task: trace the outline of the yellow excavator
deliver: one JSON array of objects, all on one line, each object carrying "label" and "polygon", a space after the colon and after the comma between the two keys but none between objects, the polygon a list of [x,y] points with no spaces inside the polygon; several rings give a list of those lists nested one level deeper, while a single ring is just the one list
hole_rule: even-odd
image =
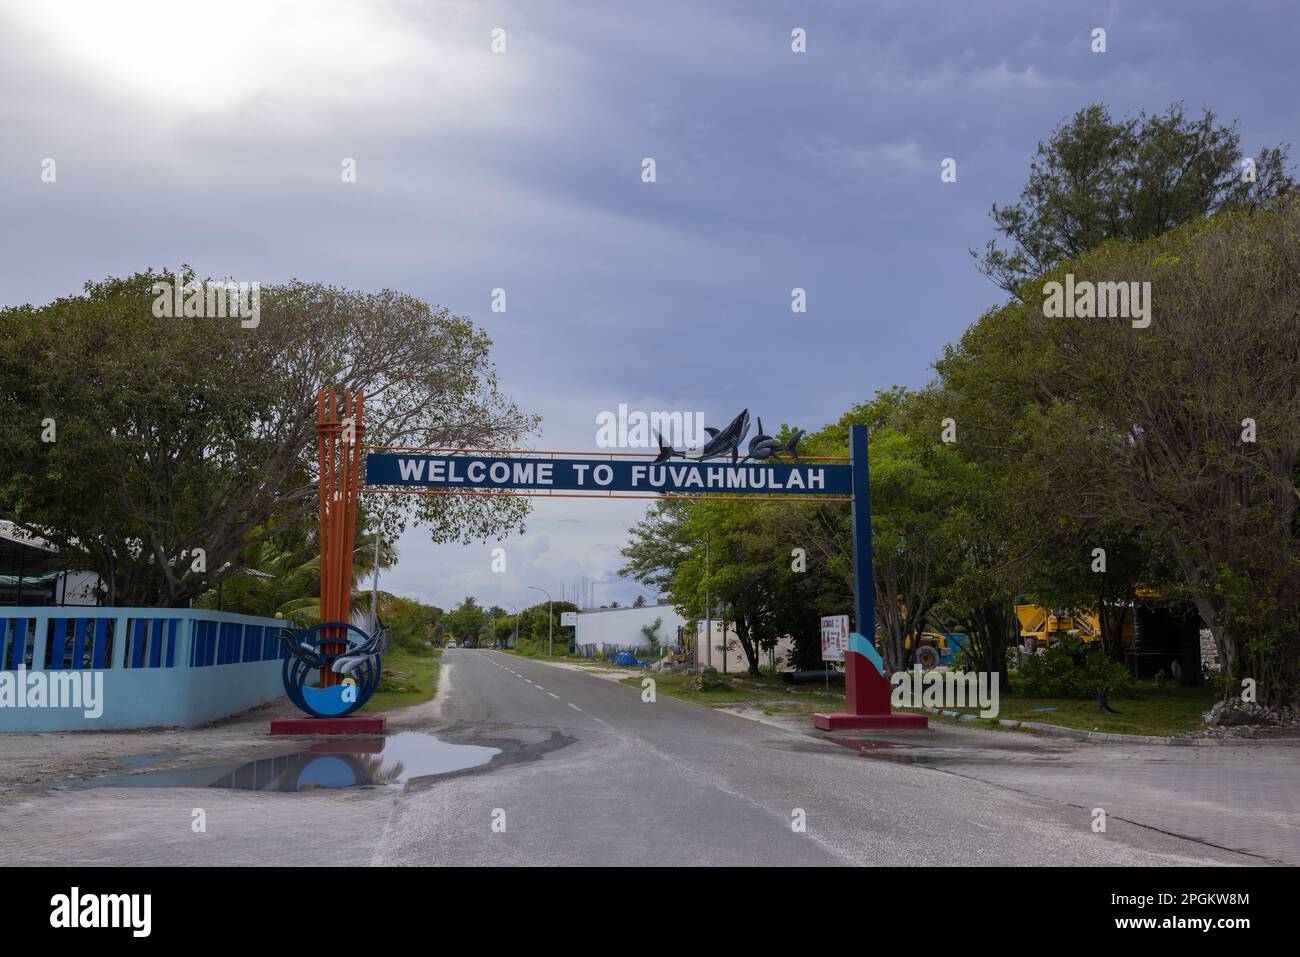
[{"label": "yellow excavator", "polygon": [[[1100,640],[1101,634],[1100,622],[1097,613],[1090,611],[1076,611],[1061,609],[1050,609],[1030,604],[1016,604],[1015,610],[1020,626],[1020,644],[1027,650],[1032,652],[1049,646],[1054,636],[1061,634],[1071,634],[1088,643]],[[1131,616],[1126,616],[1122,640],[1125,645],[1131,644]]]}]

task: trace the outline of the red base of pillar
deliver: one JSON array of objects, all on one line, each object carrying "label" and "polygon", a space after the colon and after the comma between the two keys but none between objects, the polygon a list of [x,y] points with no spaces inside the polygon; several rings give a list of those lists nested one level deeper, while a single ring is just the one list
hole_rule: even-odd
[{"label": "red base of pillar", "polygon": [[276,718],[271,721],[270,735],[319,735],[342,734],[384,734],[386,726],[386,715],[365,715],[333,718],[289,717]]},{"label": "red base of pillar", "polygon": [[906,712],[893,712],[876,714],[818,713],[813,714],[814,725],[817,729],[830,731],[860,729],[928,729],[928,715]]},{"label": "red base of pillar", "polygon": [[[846,699],[846,711],[837,713],[814,713],[814,726],[821,730],[884,729],[928,729],[928,718],[924,713],[891,712],[891,685],[863,654],[853,650],[852,643],[845,657]],[[862,640],[860,635],[854,634],[850,640]]]}]

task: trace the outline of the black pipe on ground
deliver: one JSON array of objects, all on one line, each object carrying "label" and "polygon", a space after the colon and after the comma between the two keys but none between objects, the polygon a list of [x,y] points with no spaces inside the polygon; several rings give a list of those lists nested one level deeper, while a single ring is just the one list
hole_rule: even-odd
[{"label": "black pipe on ground", "polygon": [[828,670],[824,669],[813,671],[792,671],[783,672],[783,679],[786,684],[825,683],[829,677],[830,682],[843,682],[845,673],[835,670]]}]

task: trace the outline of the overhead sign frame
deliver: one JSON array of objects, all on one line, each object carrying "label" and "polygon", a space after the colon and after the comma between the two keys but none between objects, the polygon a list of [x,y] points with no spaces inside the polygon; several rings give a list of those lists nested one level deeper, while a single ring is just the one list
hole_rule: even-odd
[{"label": "overhead sign frame", "polygon": [[[814,726],[825,731],[864,728],[926,728],[926,714],[890,711],[890,683],[875,645],[867,426],[850,425],[848,465],[840,457],[817,457],[816,464],[800,460],[795,450],[799,432],[786,446],[776,446],[771,436],[758,436],[749,444],[754,462],[737,461],[737,445],[749,427],[746,411],[713,438],[714,443],[737,433],[730,444],[731,462],[718,461],[720,455],[710,452],[703,456],[682,452],[660,442],[660,454],[653,461],[638,453],[544,452],[529,450],[426,448],[366,445],[367,483],[362,492],[395,494],[510,495],[604,499],[608,500],[677,498],[820,503],[835,501],[851,503],[855,630],[849,633],[845,655],[846,711],[814,714]],[[789,454],[793,461],[787,464],[773,451]],[[760,439],[766,443],[756,456],[753,451]],[[820,479],[813,483],[810,470],[819,470]],[[789,476],[802,476],[791,488]],[[662,484],[652,484],[651,477],[662,478]]]}]

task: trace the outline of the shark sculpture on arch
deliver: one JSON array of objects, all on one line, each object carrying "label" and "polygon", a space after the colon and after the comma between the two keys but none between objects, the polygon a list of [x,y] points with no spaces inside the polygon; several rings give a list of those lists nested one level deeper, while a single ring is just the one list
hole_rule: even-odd
[{"label": "shark sculpture on arch", "polygon": [[797,450],[798,441],[805,433],[801,430],[797,431],[784,443],[778,444],[776,439],[764,432],[761,417],[757,419],[758,433],[750,441],[745,455],[740,458],[740,446],[748,434],[750,426],[749,412],[746,408],[725,427],[721,429],[706,427],[709,438],[700,448],[689,450],[679,450],[666,443],[660,434],[655,432],[660,451],[651,464],[661,464],[675,457],[702,461],[730,455],[732,463],[773,459],[783,461],[782,454],[788,455],[795,464],[800,461]]}]

